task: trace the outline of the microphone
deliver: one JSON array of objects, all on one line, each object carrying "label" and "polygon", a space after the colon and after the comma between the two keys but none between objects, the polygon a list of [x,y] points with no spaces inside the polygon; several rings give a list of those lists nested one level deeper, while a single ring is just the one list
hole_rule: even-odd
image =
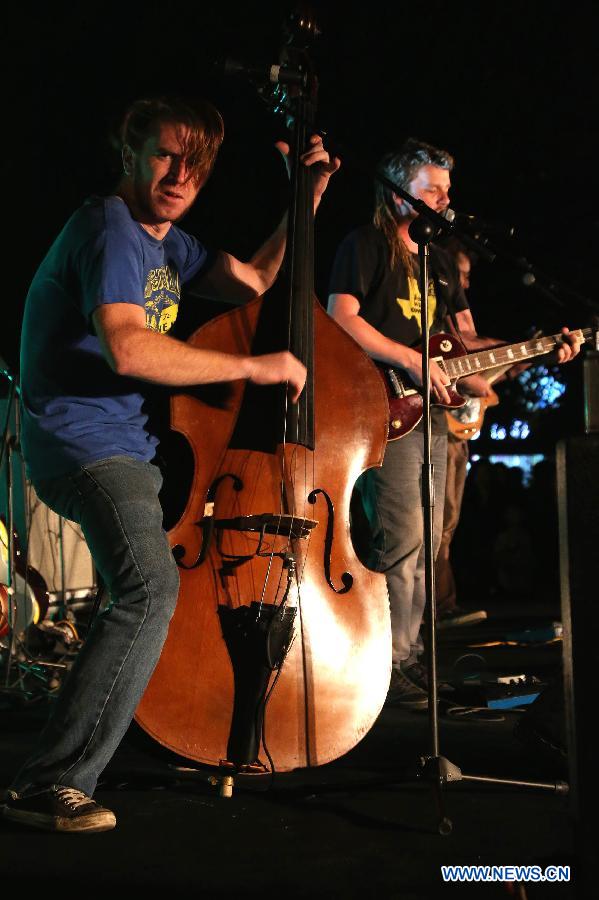
[{"label": "microphone", "polygon": [[453,212],[453,218],[446,217],[451,221],[455,221],[458,226],[471,233],[474,238],[482,235],[486,236],[503,237],[513,237],[515,232],[515,227],[502,223],[485,220],[476,216],[452,211],[446,209],[446,213]]},{"label": "microphone", "polygon": [[276,64],[269,66],[249,66],[228,57],[223,63],[217,63],[215,67],[225,75],[236,75],[243,74],[261,81],[276,84],[289,84],[305,86],[307,81],[307,73],[302,71]]},{"label": "microphone", "polygon": [[[421,214],[416,216],[411,223],[408,229],[409,235],[415,243],[420,244],[425,238],[427,243],[441,236],[444,232],[443,228],[438,225],[434,225],[427,219],[425,214]],[[446,208],[439,213],[433,212],[451,223],[454,219],[455,215],[454,211],[450,208]]]}]

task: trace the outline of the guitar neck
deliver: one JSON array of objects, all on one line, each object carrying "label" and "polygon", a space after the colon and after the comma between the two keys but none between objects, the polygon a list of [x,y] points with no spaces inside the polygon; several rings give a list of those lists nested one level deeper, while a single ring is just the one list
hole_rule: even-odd
[{"label": "guitar neck", "polygon": [[[459,357],[444,359],[443,366],[447,374],[453,381],[468,375],[482,372],[501,367],[509,367],[518,363],[538,356],[542,356],[552,351],[563,342],[563,334],[558,335],[538,337],[531,340],[480,351]],[[570,333],[585,342],[592,340],[595,335],[592,328],[574,330]]]}]

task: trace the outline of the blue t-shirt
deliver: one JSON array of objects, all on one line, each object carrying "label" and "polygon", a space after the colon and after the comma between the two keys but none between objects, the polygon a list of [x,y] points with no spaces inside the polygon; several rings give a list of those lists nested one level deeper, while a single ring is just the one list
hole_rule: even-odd
[{"label": "blue t-shirt", "polygon": [[100,304],[125,302],[137,304],[145,308],[147,328],[167,333],[177,316],[181,284],[198,274],[207,262],[207,250],[194,238],[173,225],[163,240],[153,239],[133,217],[124,201],[117,196],[90,199],[71,217],[46,256],[34,278],[26,301],[21,349],[22,441],[29,475],[34,481],[67,473],[78,466],[115,455],[125,454],[146,462],[154,457],[157,438],[147,430],[147,415],[144,405],[152,385],[115,374],[106,361],[93,327],[92,314]]}]

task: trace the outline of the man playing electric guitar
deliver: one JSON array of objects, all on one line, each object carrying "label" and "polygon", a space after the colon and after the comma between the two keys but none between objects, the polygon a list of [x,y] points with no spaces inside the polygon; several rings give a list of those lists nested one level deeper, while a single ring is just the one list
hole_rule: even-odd
[{"label": "man playing electric guitar", "polygon": [[[414,215],[412,207],[387,188],[377,185],[374,223],[354,231],[342,242],[335,260],[330,283],[329,312],[374,359],[406,373],[417,387],[422,384],[421,354],[417,351],[421,338],[421,329],[417,247],[407,232]],[[392,672],[390,700],[403,706],[426,707],[427,672],[418,661],[423,649],[419,634],[425,602],[423,528],[420,481],[423,453],[422,426],[417,424],[404,436],[389,443],[382,468],[367,472],[362,486],[373,498],[372,518],[375,546],[373,567],[386,574],[390,598],[392,629]],[[452,159],[449,153],[410,139],[399,151],[382,160],[381,172],[439,213],[448,208]],[[453,259],[433,244],[430,254],[432,276],[428,309],[433,333],[453,329],[448,313],[452,306],[462,341],[470,351],[497,343],[478,336]],[[443,498],[447,455],[447,427],[443,408],[432,409],[432,458],[435,474],[435,497]],[[431,359],[430,369],[432,402],[450,405],[450,378],[442,366]],[[564,362],[578,352],[578,341],[565,333],[557,361]],[[443,505],[438,501],[434,515],[434,551],[438,552],[443,524]]]}]

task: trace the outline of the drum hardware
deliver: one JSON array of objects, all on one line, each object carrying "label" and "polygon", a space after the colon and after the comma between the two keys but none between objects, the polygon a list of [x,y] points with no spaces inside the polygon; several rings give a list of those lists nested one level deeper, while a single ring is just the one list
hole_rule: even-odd
[{"label": "drum hardware", "polygon": [[[8,637],[8,650],[4,678],[4,688],[10,690],[11,684],[11,666],[16,649],[17,633],[17,595],[15,591],[16,557],[14,538],[13,516],[14,512],[13,501],[13,453],[17,445],[19,408],[18,403],[18,388],[15,379],[4,366],[1,373],[8,386],[5,421],[0,446],[0,467],[3,463],[5,467],[7,506],[6,515],[7,522],[5,527],[6,537],[1,533],[2,543],[0,555],[5,562],[6,572],[3,576],[5,587],[5,609],[3,618],[6,619],[6,630]],[[15,434],[11,433],[11,423],[14,410]]]},{"label": "drum hardware", "polygon": [[[87,624],[96,593],[96,573],[92,566],[89,572],[88,551],[80,547],[85,538],[80,531],[73,535],[78,526],[58,516],[38,498],[31,483],[26,478],[20,443],[19,386],[15,377],[0,358],[0,393],[3,409],[0,424],[0,475],[5,485],[6,501],[0,509],[0,690],[2,694],[27,700],[43,698],[56,692],[64,673],[69,670],[81,646],[80,623]],[[26,541],[23,550],[15,524],[15,505],[18,510],[22,503],[24,508]],[[32,524],[35,524],[35,545],[32,536]],[[52,583],[52,593],[48,589],[47,577]]]},{"label": "drum hardware", "polygon": [[[3,670],[1,690],[3,694],[19,696],[27,700],[51,693],[56,672],[68,667],[67,663],[35,658],[27,646],[27,634],[30,626],[40,624],[48,610],[49,596],[44,579],[27,562],[26,555],[22,550],[14,523],[15,471],[18,466],[22,485],[26,484],[23,461],[20,452],[19,389],[15,377],[3,365],[0,369],[0,378],[8,387],[6,394],[6,409],[0,441],[0,470],[4,475],[6,490],[6,504],[5,515],[0,517],[0,660],[0,666]],[[19,454],[19,461],[15,462],[15,453]]]}]

